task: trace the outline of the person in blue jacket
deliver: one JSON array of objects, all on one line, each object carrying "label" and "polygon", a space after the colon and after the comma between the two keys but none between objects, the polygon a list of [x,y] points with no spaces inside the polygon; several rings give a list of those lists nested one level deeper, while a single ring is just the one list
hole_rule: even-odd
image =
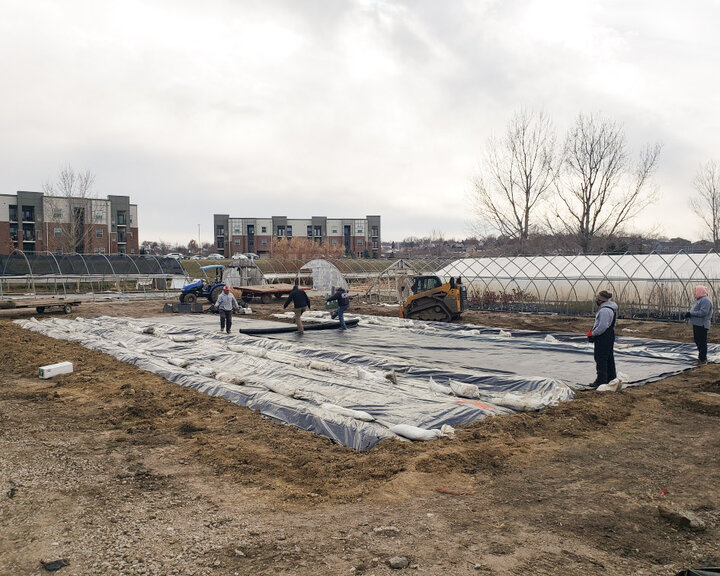
[{"label": "person in blue jacket", "polygon": [[617,304],[611,301],[612,294],[604,290],[597,293],[596,302],[598,309],[592,330],[587,333],[588,340],[594,343],[594,357],[596,365],[596,379],[589,387],[596,388],[613,380],[617,377],[614,356],[615,326],[618,308]]},{"label": "person in blue jacket", "polygon": [[707,363],[707,337],[710,326],[713,309],[712,301],[709,299],[707,287],[699,285],[695,287],[695,301],[690,311],[685,313],[685,317],[693,328],[693,337],[698,350],[698,358],[695,364],[700,365]]},{"label": "person in blue jacket", "polygon": [[337,301],[338,303],[338,309],[331,314],[331,319],[337,317],[340,323],[340,328],[345,331],[346,325],[344,319],[344,313],[349,307],[350,301],[350,297],[346,289],[338,287],[334,294],[326,299],[326,302]]}]

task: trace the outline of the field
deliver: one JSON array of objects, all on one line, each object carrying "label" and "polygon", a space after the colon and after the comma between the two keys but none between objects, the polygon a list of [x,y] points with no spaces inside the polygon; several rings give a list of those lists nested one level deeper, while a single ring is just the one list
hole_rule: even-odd
[{"label": "field", "polygon": [[[41,574],[41,561],[67,560],[59,574],[221,574],[376,575],[400,573],[422,575],[620,574],[671,575],[684,568],[720,564],[720,465],[720,365],[707,365],[646,386],[614,393],[580,392],[574,401],[544,411],[493,418],[457,430],[457,438],[426,443],[384,441],[367,453],[358,453],[307,432],[279,424],[220,399],[209,398],[74,343],[53,340],[20,328],[11,321],[31,313],[2,311],[0,321],[0,574]],[[462,320],[497,327],[586,332],[590,319],[469,312]],[[618,321],[619,334],[691,341],[691,331],[685,324]],[[159,314],[163,303],[155,302],[82,304],[73,314],[87,317],[99,314],[142,317]],[[71,359],[76,372],[49,380],[37,379],[38,365]],[[280,304],[252,304],[257,318],[280,310]],[[687,511],[703,524],[688,526],[689,519],[659,511]],[[393,309],[355,306],[355,312],[381,314]],[[714,327],[709,340],[720,341]]]}]

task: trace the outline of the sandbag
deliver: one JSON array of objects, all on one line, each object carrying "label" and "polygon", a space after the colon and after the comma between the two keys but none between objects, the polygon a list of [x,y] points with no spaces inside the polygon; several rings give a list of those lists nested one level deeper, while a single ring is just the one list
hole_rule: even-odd
[{"label": "sandbag", "polygon": [[338,414],[363,421],[373,421],[376,419],[366,411],[356,410],[325,402],[321,404],[321,408],[329,411]]},{"label": "sandbag", "polygon": [[398,424],[390,427],[389,430],[399,436],[415,441],[427,441],[447,436],[441,430],[435,429],[424,429],[414,426],[406,424]]}]

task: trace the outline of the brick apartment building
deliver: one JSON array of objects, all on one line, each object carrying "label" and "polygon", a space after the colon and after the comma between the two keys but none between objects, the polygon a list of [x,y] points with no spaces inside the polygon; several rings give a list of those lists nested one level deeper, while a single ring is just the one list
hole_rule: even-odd
[{"label": "brick apartment building", "polygon": [[318,215],[307,219],[291,219],[285,216],[275,216],[268,218],[235,218],[225,214],[214,214],[214,245],[217,252],[229,258],[235,253],[255,253],[259,255],[270,254],[272,237],[281,238],[304,237],[320,243],[328,242],[333,246],[339,245],[344,247],[346,253],[359,257],[379,258],[382,254],[381,245],[381,217],[377,215],[369,215],[364,218],[330,218]]},{"label": "brick apartment building", "polygon": [[0,254],[8,254],[14,249],[32,252],[48,251],[58,253],[72,253],[139,254],[137,210],[137,205],[131,204],[128,196],[109,195],[106,199],[50,196],[37,192],[19,191],[13,195],[0,194]]}]

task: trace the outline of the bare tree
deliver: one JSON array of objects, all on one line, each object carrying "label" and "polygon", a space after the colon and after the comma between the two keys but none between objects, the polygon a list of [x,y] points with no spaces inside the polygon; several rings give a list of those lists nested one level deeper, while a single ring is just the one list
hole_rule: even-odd
[{"label": "bare tree", "polygon": [[[656,199],[656,191],[650,184],[650,179],[655,170],[662,146],[658,144],[648,145],[642,150],[637,164],[632,166],[628,158],[624,130],[621,125],[596,115],[588,116],[580,114],[567,136],[564,147],[561,176],[558,180],[557,200],[551,213],[563,231],[575,236],[582,251],[586,253],[591,250],[593,239],[598,236],[610,236],[616,233],[642,210]],[[557,228],[557,223],[547,220],[551,230]]]},{"label": "bare tree", "polygon": [[[61,232],[56,239],[56,245],[65,252],[82,252],[89,251],[89,245],[95,232],[98,219],[94,213],[92,200],[96,197],[93,191],[95,175],[88,170],[84,172],[75,172],[71,166],[67,165],[59,170],[56,182],[48,181],[42,185],[51,213],[45,215],[46,222],[51,223],[54,228],[59,228]],[[103,204],[95,207],[102,212],[99,222],[106,224],[107,216]]]},{"label": "bare tree", "polygon": [[693,182],[694,187],[698,195],[690,201],[692,209],[701,220],[710,233],[715,251],[720,250],[720,164],[714,160],[710,160],[699,167]]},{"label": "bare tree", "polygon": [[[542,112],[534,113],[523,110],[516,113],[511,120],[503,137],[499,140],[493,137],[489,139],[485,156],[481,164],[480,175],[474,180],[474,192],[472,198],[473,212],[479,225],[489,220],[490,224],[499,234],[519,241],[521,253],[535,224],[533,220],[535,209],[553,188],[556,171],[556,138],[553,124]],[[482,233],[478,226],[474,226],[476,233]]]}]

